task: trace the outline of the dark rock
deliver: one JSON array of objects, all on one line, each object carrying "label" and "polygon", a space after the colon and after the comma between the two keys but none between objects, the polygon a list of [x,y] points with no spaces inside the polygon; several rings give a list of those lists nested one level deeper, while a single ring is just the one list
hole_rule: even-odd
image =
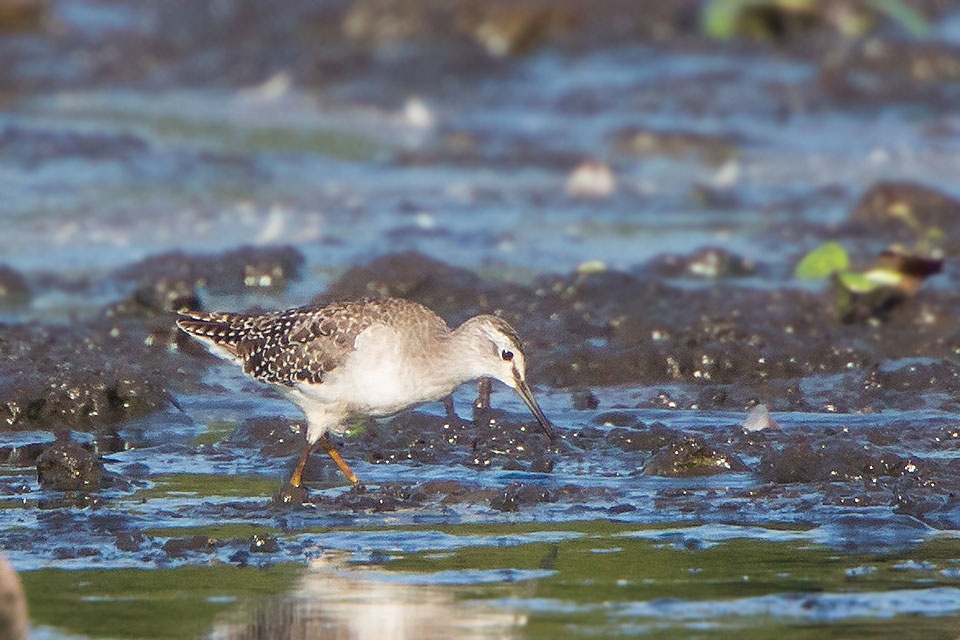
[{"label": "dark rock", "polygon": [[397,483],[386,483],[374,491],[356,487],[349,491],[339,494],[331,500],[323,497],[319,500],[318,504],[328,505],[340,510],[378,513],[395,511],[401,508],[419,505],[419,494],[408,485]]},{"label": "dark rock", "polygon": [[690,438],[667,445],[657,451],[648,461],[643,470],[644,475],[651,475],[673,477],[690,477],[712,475],[731,472],[743,472],[751,470],[734,454],[721,452],[707,446],[696,438]]},{"label": "dark rock", "polygon": [[51,428],[62,425],[81,430],[93,430],[103,425],[113,424],[152,413],[169,405],[170,397],[158,379],[132,369],[122,373],[116,369],[118,363],[111,363],[108,370],[84,369],[82,359],[78,366],[72,363],[62,367],[48,375],[30,374],[0,384],[0,414],[11,429]]},{"label": "dark rock", "polygon": [[609,444],[625,451],[645,451],[649,452],[656,451],[676,440],[678,433],[659,423],[654,423],[648,427],[636,428],[613,428],[607,434],[606,439]]},{"label": "dark rock", "polygon": [[520,483],[512,483],[492,497],[489,502],[490,508],[503,512],[517,512],[523,507],[527,507],[546,502],[554,502],[558,499],[552,492],[542,487]]},{"label": "dark rock", "polygon": [[0,446],[0,464],[6,464],[14,466],[34,466],[40,454],[49,447],[49,443],[36,442],[23,445],[6,445]]},{"label": "dark rock", "polygon": [[101,555],[98,549],[91,547],[59,547],[54,550],[54,557],[59,560],[65,560],[72,559],[97,557]]},{"label": "dark rock", "polygon": [[127,298],[108,307],[105,312],[108,317],[127,315],[141,315],[146,316],[180,311],[185,309],[192,310],[199,309],[201,305],[195,284],[184,280],[167,277],[161,277],[154,282],[140,286]]},{"label": "dark rock", "polygon": [[716,247],[704,247],[688,255],[665,255],[654,259],[649,263],[641,268],[640,273],[646,272],[661,277],[677,277],[712,279],[747,277],[757,275],[757,265],[751,260]]},{"label": "dark rock", "polygon": [[43,511],[58,511],[68,509],[80,510],[98,506],[102,504],[102,499],[97,495],[86,493],[70,492],[66,492],[52,497],[43,497],[37,500],[37,508]]},{"label": "dark rock", "polygon": [[214,552],[221,542],[215,539],[201,535],[198,535],[189,537],[168,539],[162,546],[164,552],[170,557],[182,557],[191,552],[210,554]]},{"label": "dark rock", "polygon": [[534,473],[550,474],[553,473],[555,463],[555,459],[551,457],[543,457],[539,458],[535,458],[530,464],[527,472]]},{"label": "dark rock", "polygon": [[814,410],[807,404],[801,389],[800,380],[793,378],[767,380],[757,384],[736,383],[724,385],[712,385],[702,390],[694,403],[699,409],[740,411],[762,404],[767,405],[770,411],[791,411]]},{"label": "dark rock", "polygon": [[118,550],[130,553],[137,552],[141,549],[145,538],[141,532],[137,531],[131,532],[120,532],[116,534],[115,546]]},{"label": "dark rock", "polygon": [[291,280],[299,279],[305,259],[301,252],[291,246],[263,248],[247,246],[215,255],[196,255],[174,252],[153,256],[119,271],[118,278],[139,283],[141,287],[135,295],[133,301],[153,310],[177,310],[171,306],[180,303],[191,304],[197,287],[204,287],[213,293],[224,294],[239,293],[250,287],[282,289]]},{"label": "dark rock", "polygon": [[136,479],[147,479],[150,475],[150,467],[143,463],[132,463],[124,466],[122,469],[123,474],[128,477]]},{"label": "dark rock", "polygon": [[248,550],[252,553],[276,553],[279,549],[278,541],[275,537],[267,535],[264,536],[257,534],[252,537]]},{"label": "dark rock", "polygon": [[482,489],[474,483],[464,483],[457,481],[429,481],[417,487],[414,493],[415,498],[421,502],[434,498],[438,495],[442,496],[440,504],[449,505],[463,503],[480,504],[489,502],[496,493],[496,489]]},{"label": "dark rock", "polygon": [[524,465],[520,464],[520,462],[513,458],[509,458],[503,465],[502,469],[506,471],[524,471],[525,469]]},{"label": "dark rock", "polygon": [[276,506],[301,505],[307,500],[307,490],[304,486],[295,487],[289,483],[285,483],[278,493],[272,497],[272,503]]},{"label": "dark rock", "polygon": [[450,480],[435,480],[423,483],[417,487],[418,494],[422,496],[439,495],[445,496],[460,495],[468,491],[477,489],[476,485],[466,485],[458,481]]},{"label": "dark rock", "polygon": [[926,362],[911,363],[894,369],[879,369],[871,371],[865,384],[868,390],[884,389],[907,392],[916,399],[925,392],[935,392],[949,394],[955,394],[960,387],[960,366],[950,361]]},{"label": "dark rock", "polygon": [[492,509],[503,512],[517,512],[520,508],[520,502],[519,497],[515,489],[507,488],[502,490],[490,499],[489,505]]},{"label": "dark rock", "polygon": [[489,468],[495,457],[495,455],[492,451],[486,450],[481,451],[477,451],[465,457],[461,460],[461,464],[469,468],[473,468],[479,470]]},{"label": "dark rock", "polygon": [[909,182],[886,181],[875,184],[866,191],[854,207],[850,215],[851,220],[870,223],[892,223],[899,226],[909,227],[914,224],[924,228],[937,227],[946,230],[955,228],[960,217],[960,202],[941,191],[921,184]]},{"label": "dark rock", "polygon": [[579,411],[590,410],[596,410],[600,404],[599,400],[591,391],[587,390],[588,391],[575,392],[572,397],[572,405],[574,409]]},{"label": "dark rock", "polygon": [[806,442],[788,444],[782,450],[770,449],[761,459],[758,470],[760,477],[769,482],[781,483],[836,482],[868,480],[874,481],[881,477],[896,477],[904,474],[912,463],[874,446],[850,441],[833,439],[824,443],[815,450]]},{"label": "dark rock", "polygon": [[37,460],[37,472],[40,485],[46,489],[59,491],[94,492],[99,490],[103,468],[102,463],[90,451],[79,444],[68,439],[59,439],[42,453]]},{"label": "dark rock", "polygon": [[250,555],[250,551],[246,549],[239,549],[232,554],[228,558],[231,563],[239,567],[244,567],[248,566]]},{"label": "dark rock", "polygon": [[822,462],[820,468],[821,479],[834,481],[843,480],[874,480],[886,476],[896,477],[903,474],[908,461],[895,454],[867,445],[841,440],[828,443],[822,449]]},{"label": "dark rock", "polygon": [[629,504],[618,504],[611,507],[607,510],[610,515],[619,515],[625,513],[635,512],[638,509],[634,506]]},{"label": "dark rock", "polygon": [[351,268],[315,301],[322,302],[369,297],[398,297],[415,301],[427,306],[453,324],[457,324],[474,315],[493,311],[513,287],[502,286],[498,287],[481,279],[471,271],[450,266],[419,253],[409,252],[378,258],[368,265]]},{"label": "dark rock", "polygon": [[811,482],[818,479],[822,457],[820,453],[814,451],[809,443],[796,443],[785,446],[781,451],[772,451],[760,460],[758,475],[767,482],[784,483]]},{"label": "dark rock", "polygon": [[607,411],[594,418],[593,423],[599,426],[630,427],[638,426],[638,419],[634,413],[623,411]]},{"label": "dark rock", "polygon": [[32,490],[29,484],[22,482],[23,483],[5,484],[0,484],[0,495],[11,496],[22,495],[28,493]]},{"label": "dark rock", "polygon": [[154,347],[147,339],[147,327],[140,321],[98,318],[94,320],[66,325],[45,325],[37,323],[7,326],[0,335],[0,425],[13,430],[68,428],[94,431],[106,426],[140,417],[167,407],[174,401],[164,387],[168,383],[182,384],[183,375],[174,375],[181,361],[167,349]]}]

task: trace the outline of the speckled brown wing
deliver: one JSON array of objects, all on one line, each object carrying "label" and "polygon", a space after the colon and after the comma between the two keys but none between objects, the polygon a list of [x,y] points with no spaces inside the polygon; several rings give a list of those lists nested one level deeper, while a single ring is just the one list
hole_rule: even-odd
[{"label": "speckled brown wing", "polygon": [[319,307],[309,307],[259,315],[220,313],[182,315],[178,327],[208,344],[215,353],[238,361],[246,373],[261,381],[289,386],[302,382],[321,384],[326,374],[340,366],[354,349],[356,337],[372,324],[383,319],[384,305],[374,302],[352,302]]}]

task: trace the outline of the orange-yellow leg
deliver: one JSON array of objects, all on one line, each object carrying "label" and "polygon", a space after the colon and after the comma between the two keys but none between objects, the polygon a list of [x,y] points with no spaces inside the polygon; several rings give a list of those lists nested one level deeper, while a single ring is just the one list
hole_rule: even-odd
[{"label": "orange-yellow leg", "polygon": [[330,441],[325,433],[316,443],[311,444],[307,444],[290,479],[289,483],[294,487],[300,487],[302,483],[302,473],[310,455],[317,446],[327,453],[348,480],[356,487],[360,484],[359,480]]},{"label": "orange-yellow leg", "polygon": [[307,444],[290,478],[289,483],[291,486],[299,488],[302,484],[302,474],[305,466],[314,446],[313,444]]},{"label": "orange-yellow leg", "polygon": [[317,442],[321,449],[327,453],[347,479],[355,486],[359,486],[360,482],[358,478],[347,464],[333,445],[329,440],[325,433]]}]

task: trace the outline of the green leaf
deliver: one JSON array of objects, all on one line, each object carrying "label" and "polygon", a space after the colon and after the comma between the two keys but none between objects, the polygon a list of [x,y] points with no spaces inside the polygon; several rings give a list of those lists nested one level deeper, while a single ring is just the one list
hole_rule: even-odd
[{"label": "green leaf", "polygon": [[[810,11],[827,6],[827,2],[819,0],[708,0],[701,11],[701,29],[708,37],[719,40],[730,40],[740,35],[744,17],[750,10],[768,8],[780,9],[782,11]],[[931,29],[930,22],[903,0],[867,0],[868,4],[879,14],[887,18],[902,28],[913,37],[921,38],[929,36]]]},{"label": "green leaf", "polygon": [[740,15],[745,3],[741,0],[713,0],[705,6],[701,15],[701,26],[703,31],[708,37],[719,40],[730,40],[736,35]]},{"label": "green leaf", "polygon": [[900,0],[870,0],[870,4],[880,13],[885,15],[905,29],[910,35],[920,38],[928,36],[931,29],[929,22],[925,17]]},{"label": "green leaf", "polygon": [[811,251],[800,261],[795,270],[796,277],[803,279],[817,279],[826,278],[834,273],[847,271],[849,267],[849,258],[843,247],[835,242],[828,242]]},{"label": "green leaf", "polygon": [[743,35],[745,18],[749,17],[751,11],[773,10],[786,13],[812,10],[819,4],[821,0],[709,0],[704,6],[701,12],[701,29],[704,34],[711,38],[719,40],[730,40],[738,36]]}]

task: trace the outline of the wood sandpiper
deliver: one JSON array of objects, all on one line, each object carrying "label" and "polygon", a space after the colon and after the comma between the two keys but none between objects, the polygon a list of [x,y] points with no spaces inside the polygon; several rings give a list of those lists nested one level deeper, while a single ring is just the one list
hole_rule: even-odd
[{"label": "wood sandpiper", "polygon": [[206,313],[181,313],[177,326],[202,342],[212,353],[241,365],[245,372],[260,381],[276,385],[303,411],[307,422],[307,443],[289,481],[293,488],[301,487],[303,470],[312,451],[318,447],[328,454],[354,487],[360,482],[329,440],[328,432],[343,432],[351,416],[388,416],[414,405],[443,399],[462,383],[479,378],[494,378],[516,390],[551,441],[558,435],[541,410],[526,379],[526,355],[517,334],[507,322],[493,315],[478,315],[452,330],[436,313],[418,303],[397,299],[375,299],[301,308],[255,315],[218,312]]}]

